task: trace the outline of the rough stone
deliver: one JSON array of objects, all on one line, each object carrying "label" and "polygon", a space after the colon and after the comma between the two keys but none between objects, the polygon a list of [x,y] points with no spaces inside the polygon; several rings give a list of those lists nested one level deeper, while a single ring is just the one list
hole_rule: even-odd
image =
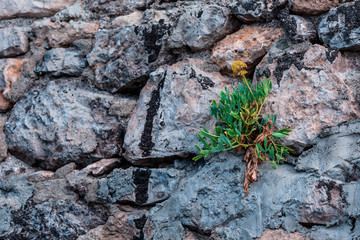
[{"label": "rough stone", "polygon": [[231,9],[233,14],[240,20],[245,22],[249,22],[264,21],[264,20],[269,21],[274,18],[274,16],[277,12],[279,8],[283,7],[289,0],[259,0],[261,1],[255,0],[243,0],[241,1],[231,1],[229,5]]},{"label": "rough stone", "polygon": [[172,158],[176,156],[185,156],[191,153],[196,153],[195,143],[198,144],[197,134],[200,127],[204,126],[208,129],[212,129],[215,123],[210,116],[208,108],[211,100],[218,98],[220,90],[223,90],[225,86],[231,87],[232,83],[217,72],[212,72],[211,65],[207,65],[203,60],[188,59],[177,63],[167,68],[163,67],[159,69],[151,74],[146,86],[142,90],[137,106],[132,116],[127,129],[124,142],[124,148],[126,148],[125,157],[134,164],[157,164],[151,159]]},{"label": "rough stone", "polygon": [[86,66],[86,59],[80,55],[79,51],[75,50],[69,50],[62,48],[57,48],[50,50],[45,53],[43,58],[43,62],[38,64],[34,71],[39,74],[48,74],[51,76],[59,77],[60,76],[79,76],[82,74],[83,70]]},{"label": "rough stone", "polygon": [[[319,140],[315,146],[301,155],[298,159],[296,165],[296,169],[299,171],[316,172],[321,176],[328,177],[332,179],[344,182],[351,180],[351,169],[355,169],[357,160],[360,159],[360,147],[359,143],[360,125],[359,121],[345,123],[338,127],[326,131],[326,135],[332,132],[330,136]],[[356,179],[355,175],[352,177]]]},{"label": "rough stone", "polygon": [[320,239],[320,240],[324,239],[328,240],[347,239],[355,239],[359,237],[359,235],[357,234],[353,234],[355,235],[351,236],[351,225],[343,224],[340,226],[335,226],[328,228],[321,227],[315,226],[311,229],[311,232],[310,239]]},{"label": "rough stone", "polygon": [[65,165],[59,168],[55,171],[55,178],[63,178],[68,174],[72,172],[76,169],[76,163],[72,162],[70,163]]},{"label": "rough stone", "polygon": [[[28,30],[27,28],[11,27],[7,28],[0,28],[0,39],[2,39],[0,43],[0,58],[7,57],[12,57],[16,56],[21,55],[29,51],[29,42],[26,33]],[[0,3],[1,6],[7,5],[9,4],[2,4]]]},{"label": "rough stone", "polygon": [[110,216],[105,225],[98,226],[97,228],[90,230],[87,234],[79,236],[78,240],[92,240],[105,239],[109,240],[126,239],[144,239],[144,235],[143,228],[147,218],[146,216],[147,210],[136,210],[131,212],[120,212],[114,215],[115,216]]},{"label": "rough stone", "polygon": [[289,15],[286,11],[282,11],[282,12],[279,16],[284,27],[293,42],[314,41],[317,39],[317,33],[315,25],[311,22],[300,16],[293,15]]},{"label": "rough stone", "polygon": [[102,209],[99,209],[95,206],[88,206],[81,202],[77,203],[66,200],[48,200],[40,204],[34,205],[33,203],[29,203],[22,209],[13,214],[13,232],[7,235],[7,239],[65,239],[74,240],[79,236],[100,225],[104,224],[107,218]]},{"label": "rough stone", "polygon": [[34,194],[32,199],[35,204],[37,204],[41,203],[50,199],[61,200],[67,200],[74,201],[78,198],[76,193],[73,192],[67,188],[66,180],[64,179],[53,179],[55,180],[50,180],[42,182],[39,182],[35,184]]},{"label": "rough stone", "polygon": [[46,41],[51,48],[63,47],[67,47],[77,39],[82,39],[93,38],[95,34],[99,29],[99,22],[92,22],[76,21],[64,22],[58,21],[52,22],[49,18],[41,20],[35,21],[31,26],[35,34],[36,38],[34,42],[36,46],[40,46]]},{"label": "rough stone", "polygon": [[99,179],[98,199],[103,202],[122,203],[130,202],[139,205],[151,205],[165,200],[169,197],[176,186],[180,177],[177,171],[169,169],[153,169],[151,170],[131,167],[125,170],[121,169],[116,169],[105,178]]},{"label": "rough stone", "polygon": [[87,85],[81,82],[76,83],[72,83],[65,81],[59,81],[55,82],[51,81],[44,86],[40,86],[35,88],[23,99],[16,104],[5,127],[5,132],[9,149],[9,151],[30,164],[35,164],[46,169],[56,169],[70,162],[74,162],[80,167],[86,165],[103,158],[109,158],[118,155],[121,150],[121,143],[124,126],[121,126],[118,120],[119,116],[112,116],[108,114],[108,110],[114,102],[122,102],[123,97],[114,97],[105,92],[102,92],[90,89]]},{"label": "rough stone", "polygon": [[121,163],[121,159],[113,158],[111,159],[103,159],[99,161],[89,165],[84,169],[90,172],[88,173],[94,176],[100,176],[110,172],[111,171]]},{"label": "rough stone", "polygon": [[66,178],[69,188],[79,194],[82,198],[83,197],[86,202],[95,202],[97,201],[98,179],[90,175],[89,171],[88,171],[84,169],[80,170],[76,170],[66,175],[65,179]]},{"label": "rough stone", "polygon": [[344,59],[338,51],[333,52],[332,50],[319,45],[310,45],[307,43],[292,45],[288,42],[282,41],[275,44],[257,67],[254,76],[255,79],[260,80],[265,76],[273,82],[273,87],[265,105],[264,112],[278,115],[277,127],[288,127],[294,131],[286,138],[286,144],[291,144],[296,151],[300,151],[306,146],[310,144],[323,128],[334,126],[359,116],[359,110],[350,88],[346,85],[345,80],[348,76],[346,71],[350,63]]},{"label": "rough stone", "polygon": [[28,180],[30,182],[41,182],[54,179],[55,177],[55,176],[54,172],[50,171],[38,171],[28,175],[27,181]]},{"label": "rough stone", "polygon": [[326,14],[323,18],[318,27],[318,32],[320,40],[326,45],[332,47],[339,49],[344,49],[358,51],[360,50],[360,2],[356,0],[355,2],[343,4],[338,7],[333,9]]},{"label": "rough stone", "polygon": [[230,15],[230,11],[226,8],[215,5],[207,5],[201,8],[191,9],[185,12],[180,18],[176,26],[172,32],[168,40],[169,47],[175,49],[180,49],[187,46],[193,51],[198,51],[206,49],[225,36],[233,31],[237,27],[236,22],[234,22]]},{"label": "rough stone", "polygon": [[0,162],[4,160],[7,156],[8,152],[6,141],[5,139],[6,137],[3,131],[3,129],[7,119],[7,116],[5,115],[0,114]]},{"label": "rough stone", "polygon": [[112,26],[115,27],[124,27],[130,25],[140,25],[141,21],[143,17],[143,13],[139,11],[134,11],[134,12],[128,15],[122,16],[120,16],[116,18],[112,21]]},{"label": "rough stone", "polygon": [[118,91],[127,92],[137,90],[144,85],[149,74],[161,65],[165,64],[170,61],[168,56],[164,53],[163,41],[167,37],[169,26],[161,21],[159,23],[136,26],[130,26],[118,29],[110,30],[101,30],[97,32],[95,36],[96,42],[93,50],[87,57],[89,64],[95,72],[95,80],[94,84],[99,88],[113,93]]},{"label": "rough stone", "polygon": [[23,66],[27,59],[0,59],[0,112],[5,112],[9,110],[12,106],[12,103],[5,97],[9,95],[10,94],[11,95],[13,91],[13,87],[19,79],[21,75],[23,70]]},{"label": "rough stone", "polygon": [[332,8],[336,7],[340,4],[340,0],[290,0],[290,4],[291,10],[295,13],[303,15],[318,15],[325,12],[329,11]]},{"label": "rough stone", "polygon": [[62,10],[76,2],[76,0],[44,0],[40,1],[24,0],[0,0],[0,4],[2,7],[0,10],[0,19],[7,19],[19,17],[27,17],[40,18],[53,15],[57,12]]},{"label": "rough stone", "polygon": [[273,230],[268,229],[264,231],[263,235],[259,238],[256,240],[280,240],[278,239],[285,240],[309,240],[309,238],[302,236],[298,233],[285,233],[282,229],[274,230]]},{"label": "rough stone", "polygon": [[7,179],[12,176],[17,175],[23,175],[25,176],[31,174],[36,171],[38,170],[33,168],[32,167],[20,160],[9,154],[7,158],[2,162],[0,162],[0,179]]},{"label": "rough stone", "polygon": [[218,42],[212,50],[212,54],[210,60],[216,64],[223,70],[228,73],[232,72],[231,68],[232,62],[240,60],[247,64],[249,74],[253,71],[256,65],[260,62],[262,58],[267,52],[270,47],[279,39],[282,32],[281,28],[274,28],[263,26],[259,26],[252,25],[248,26],[245,26],[238,31],[232,34],[228,35],[222,40]]}]

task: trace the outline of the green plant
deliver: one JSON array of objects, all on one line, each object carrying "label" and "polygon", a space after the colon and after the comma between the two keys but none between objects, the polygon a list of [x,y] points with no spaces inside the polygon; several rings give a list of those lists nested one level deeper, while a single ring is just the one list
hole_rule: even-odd
[{"label": "green plant", "polygon": [[283,163],[284,157],[288,156],[291,149],[281,144],[281,138],[287,136],[291,130],[286,128],[273,132],[276,119],[276,115],[261,115],[261,111],[272,87],[272,82],[266,78],[255,86],[251,86],[246,78],[246,64],[237,60],[231,67],[235,75],[241,77],[244,84],[241,84],[231,92],[225,87],[225,92],[221,91],[219,101],[212,100],[210,111],[211,116],[218,121],[218,123],[211,134],[204,126],[200,131],[198,137],[203,146],[202,148],[196,145],[196,147],[200,154],[192,159],[195,161],[204,158],[210,154],[235,149],[239,151],[246,150],[244,160],[247,166],[246,175],[244,186],[246,194],[248,194],[249,184],[257,180],[258,169],[258,165],[265,161],[272,163],[274,169],[276,169],[278,163]]}]

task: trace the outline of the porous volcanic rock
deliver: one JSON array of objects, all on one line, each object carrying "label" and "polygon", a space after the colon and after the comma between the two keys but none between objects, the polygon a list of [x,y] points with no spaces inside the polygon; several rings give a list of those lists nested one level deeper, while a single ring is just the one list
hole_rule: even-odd
[{"label": "porous volcanic rock", "polygon": [[332,8],[337,7],[340,3],[342,1],[336,0],[290,0],[290,4],[291,10],[295,13],[303,15],[318,15],[324,12],[328,11]]},{"label": "porous volcanic rock", "polygon": [[139,205],[151,205],[169,198],[172,192],[177,185],[180,175],[179,171],[168,169],[155,169],[151,170],[131,167],[125,170],[121,169],[116,169],[105,178],[99,179],[98,200],[103,202],[120,203],[127,203],[127,202]]},{"label": "porous volcanic rock", "polygon": [[351,50],[358,51],[360,50],[360,2],[358,1],[343,4],[338,7],[333,9],[326,14],[323,18],[318,27],[318,32],[320,40],[326,45],[334,48]]},{"label": "porous volcanic rock", "polygon": [[210,101],[218,98],[220,90],[223,90],[226,86],[230,88],[232,83],[226,78],[222,76],[216,71],[213,70],[214,66],[206,64],[203,60],[189,59],[177,63],[169,67],[162,67],[150,74],[150,78],[142,91],[136,108],[132,116],[127,129],[124,142],[124,148],[126,148],[125,157],[134,164],[156,164],[157,162],[150,159],[174,158],[176,156],[185,156],[191,153],[196,153],[195,144],[198,143],[197,135],[200,127],[204,126],[208,129],[212,129],[216,121],[211,119],[209,111]]},{"label": "porous volcanic rock", "polygon": [[197,51],[206,49],[225,36],[233,31],[237,24],[231,17],[230,11],[226,8],[215,5],[207,5],[201,8],[195,8],[187,10],[180,18],[176,26],[173,30],[168,41],[169,47],[175,49],[180,49],[187,46],[193,51]]},{"label": "porous volcanic rock", "polygon": [[10,151],[23,160],[31,164],[36,164],[46,169],[56,169],[70,162],[74,162],[80,166],[86,165],[92,162],[107,157],[117,156],[121,150],[121,144],[123,131],[126,126],[122,126],[119,121],[120,117],[108,114],[111,105],[122,101],[126,97],[114,97],[105,92],[96,91],[91,89],[83,83],[72,83],[65,81],[59,81],[55,82],[51,81],[44,86],[35,88],[23,99],[16,104],[5,127],[5,131],[8,145]]},{"label": "porous volcanic rock", "polygon": [[265,21],[263,20],[269,21],[273,19],[278,9],[282,7],[287,4],[288,0],[246,0],[239,1],[235,0],[230,2],[229,6],[231,9],[233,14],[239,19],[245,22]]},{"label": "porous volcanic rock", "polygon": [[282,32],[282,28],[275,28],[264,26],[249,25],[251,26],[245,26],[238,31],[232,34],[228,35],[222,40],[218,42],[212,50],[212,54],[210,60],[216,64],[223,70],[228,73],[232,73],[231,66],[234,61],[238,61],[240,60],[246,63],[248,67],[248,72],[251,73],[254,69],[256,65],[260,62],[262,58],[267,52],[270,47],[279,39]]},{"label": "porous volcanic rock", "polygon": [[[26,28],[14,27],[10,27],[8,28],[0,28],[0,58],[7,57],[12,57],[16,56],[21,55],[29,51],[29,42],[26,33],[29,30]],[[7,4],[1,4],[0,2],[0,5],[9,5]]]},{"label": "porous volcanic rock", "polygon": [[46,52],[44,55],[43,60],[35,69],[34,71],[39,74],[48,74],[51,76],[59,77],[60,76],[80,76],[83,70],[86,66],[86,58],[80,56],[79,51],[75,50],[69,50],[62,48],[56,48]]},{"label": "porous volcanic rock", "polygon": [[284,39],[273,46],[273,47],[258,66],[254,75],[254,79],[261,80],[265,77],[269,78],[273,83],[273,87],[265,105],[263,112],[269,114],[276,114],[278,118],[277,123],[277,127],[288,127],[293,130],[290,135],[286,138],[287,144],[294,145],[295,152],[300,151],[312,141],[321,131],[324,128],[337,125],[341,123],[360,116],[359,107],[355,100],[352,91],[346,83],[347,73],[350,63],[343,58],[340,52],[333,49],[328,49],[319,45],[310,45],[307,43],[292,45]]},{"label": "porous volcanic rock", "polygon": [[170,26],[161,21],[157,23],[135,26],[129,26],[117,29],[109,30],[101,30],[96,33],[95,37],[96,41],[93,50],[87,57],[88,62],[95,72],[95,80],[94,84],[99,88],[113,93],[119,91],[126,92],[138,89],[144,85],[151,71],[164,64],[169,62],[168,56],[164,53],[163,41],[167,37]]},{"label": "porous volcanic rock", "polygon": [[0,4],[2,7],[0,10],[0,19],[6,19],[18,17],[28,17],[41,18],[46,16],[50,16],[64,9],[72,4],[76,2],[76,0],[44,0],[40,1],[26,0],[0,0]]}]

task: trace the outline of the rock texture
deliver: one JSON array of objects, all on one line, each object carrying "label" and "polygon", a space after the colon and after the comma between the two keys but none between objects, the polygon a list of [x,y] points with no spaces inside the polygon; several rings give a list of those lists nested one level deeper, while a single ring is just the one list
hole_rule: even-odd
[{"label": "rock texture", "polygon": [[278,115],[278,126],[289,126],[293,131],[291,135],[286,140],[297,148],[306,147],[320,133],[323,128],[336,125],[359,116],[359,107],[352,94],[352,89],[349,88],[345,82],[346,78],[346,68],[349,63],[342,57],[340,52],[330,50],[318,45],[298,44],[282,50],[281,48],[288,44],[283,42],[278,44],[272,48],[268,54],[257,67],[255,74],[255,79],[261,79],[265,76],[270,78],[273,82],[273,90],[267,101],[267,105],[263,111]]},{"label": "rock texture", "polygon": [[196,151],[194,144],[197,143],[197,132],[200,127],[204,125],[210,130],[215,123],[209,115],[208,109],[203,106],[208,106],[211,99],[216,98],[221,90],[226,86],[231,87],[231,82],[216,72],[211,71],[211,65],[207,65],[204,61],[193,59],[188,59],[166,68],[160,68],[151,74],[147,84],[142,91],[135,112],[132,116],[127,129],[124,142],[124,147],[126,150],[126,158],[130,161],[136,164],[154,164],[153,158],[167,158],[177,156],[185,156]]},{"label": "rock texture", "polygon": [[332,8],[336,7],[340,4],[341,0],[310,0],[290,0],[291,4],[291,9],[296,13],[306,15],[318,15],[324,12],[328,11]]},{"label": "rock texture", "polygon": [[218,42],[212,50],[211,60],[216,64],[223,70],[228,73],[232,73],[231,66],[234,61],[238,61],[240,60],[246,63],[248,67],[248,72],[252,72],[256,66],[267,52],[272,45],[279,39],[282,32],[281,28],[275,28],[264,26],[244,26],[243,28],[236,32],[232,34],[228,35],[222,40]]},{"label": "rock texture", "polygon": [[76,0],[45,0],[41,1],[21,0],[1,0],[0,5],[3,6],[0,11],[0,19],[5,19],[17,17],[30,17],[41,18],[46,16],[50,16],[64,9],[72,4],[76,2]]},{"label": "rock texture", "polygon": [[[0,43],[0,58],[7,57],[11,57],[21,55],[29,51],[29,43],[28,38],[25,32],[29,29],[16,27],[14,28],[0,28],[0,37],[2,40]],[[6,4],[1,4],[4,5],[8,5]]]},{"label": "rock texture", "polygon": [[334,47],[339,49],[343,49],[359,51],[360,49],[360,43],[359,39],[360,33],[360,22],[358,21],[360,12],[360,4],[359,0],[354,2],[340,5],[339,7],[333,9],[326,14],[320,23],[318,29],[320,39],[326,46]]},{"label": "rock texture", "polygon": [[[37,164],[47,169],[55,169],[73,161],[81,165],[86,165],[97,159],[115,156],[121,151],[120,141],[125,127],[120,125],[117,116],[112,116],[107,113],[113,102],[121,102],[122,98],[114,97],[102,92],[98,92],[90,89],[83,84],[64,82],[49,82],[45,87],[35,89],[30,93],[16,105],[6,125],[5,131],[7,136],[7,140],[10,151],[31,164]],[[35,101],[39,104],[34,105]]]},{"label": "rock texture", "polygon": [[186,46],[195,51],[203,50],[209,47],[232,31],[236,23],[231,19],[229,9],[213,5],[209,5],[202,8],[189,10],[180,17],[176,27],[170,35],[168,42],[170,48],[179,49],[186,47]]},{"label": "rock texture", "polygon": [[317,33],[315,25],[311,22],[300,16],[292,15],[289,14],[285,11],[278,15],[281,17],[281,20],[286,30],[290,37],[293,42],[314,41],[317,39]]},{"label": "rock texture", "polygon": [[7,146],[5,138],[7,138],[6,137],[3,130],[5,124],[8,116],[0,114],[0,162],[4,160],[7,156]]}]

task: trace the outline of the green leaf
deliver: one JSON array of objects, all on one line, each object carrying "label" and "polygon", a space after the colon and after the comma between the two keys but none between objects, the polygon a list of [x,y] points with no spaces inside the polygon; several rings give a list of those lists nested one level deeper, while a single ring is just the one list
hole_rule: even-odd
[{"label": "green leaf", "polygon": [[272,164],[273,169],[277,169],[277,166],[275,162],[273,162],[273,166]]},{"label": "green leaf", "polygon": [[208,144],[200,134],[198,134],[198,136],[199,140],[203,143],[205,148],[209,150],[212,148],[208,145]]},{"label": "green leaf", "polygon": [[289,134],[285,134],[280,132],[276,132],[271,134],[273,135],[271,136],[278,138],[282,138],[288,135]]},{"label": "green leaf", "polygon": [[191,160],[193,160],[196,161],[204,157],[203,155],[199,155],[195,157]]},{"label": "green leaf", "polygon": [[267,139],[265,135],[264,140],[264,148],[267,149],[268,148],[267,145]]}]

